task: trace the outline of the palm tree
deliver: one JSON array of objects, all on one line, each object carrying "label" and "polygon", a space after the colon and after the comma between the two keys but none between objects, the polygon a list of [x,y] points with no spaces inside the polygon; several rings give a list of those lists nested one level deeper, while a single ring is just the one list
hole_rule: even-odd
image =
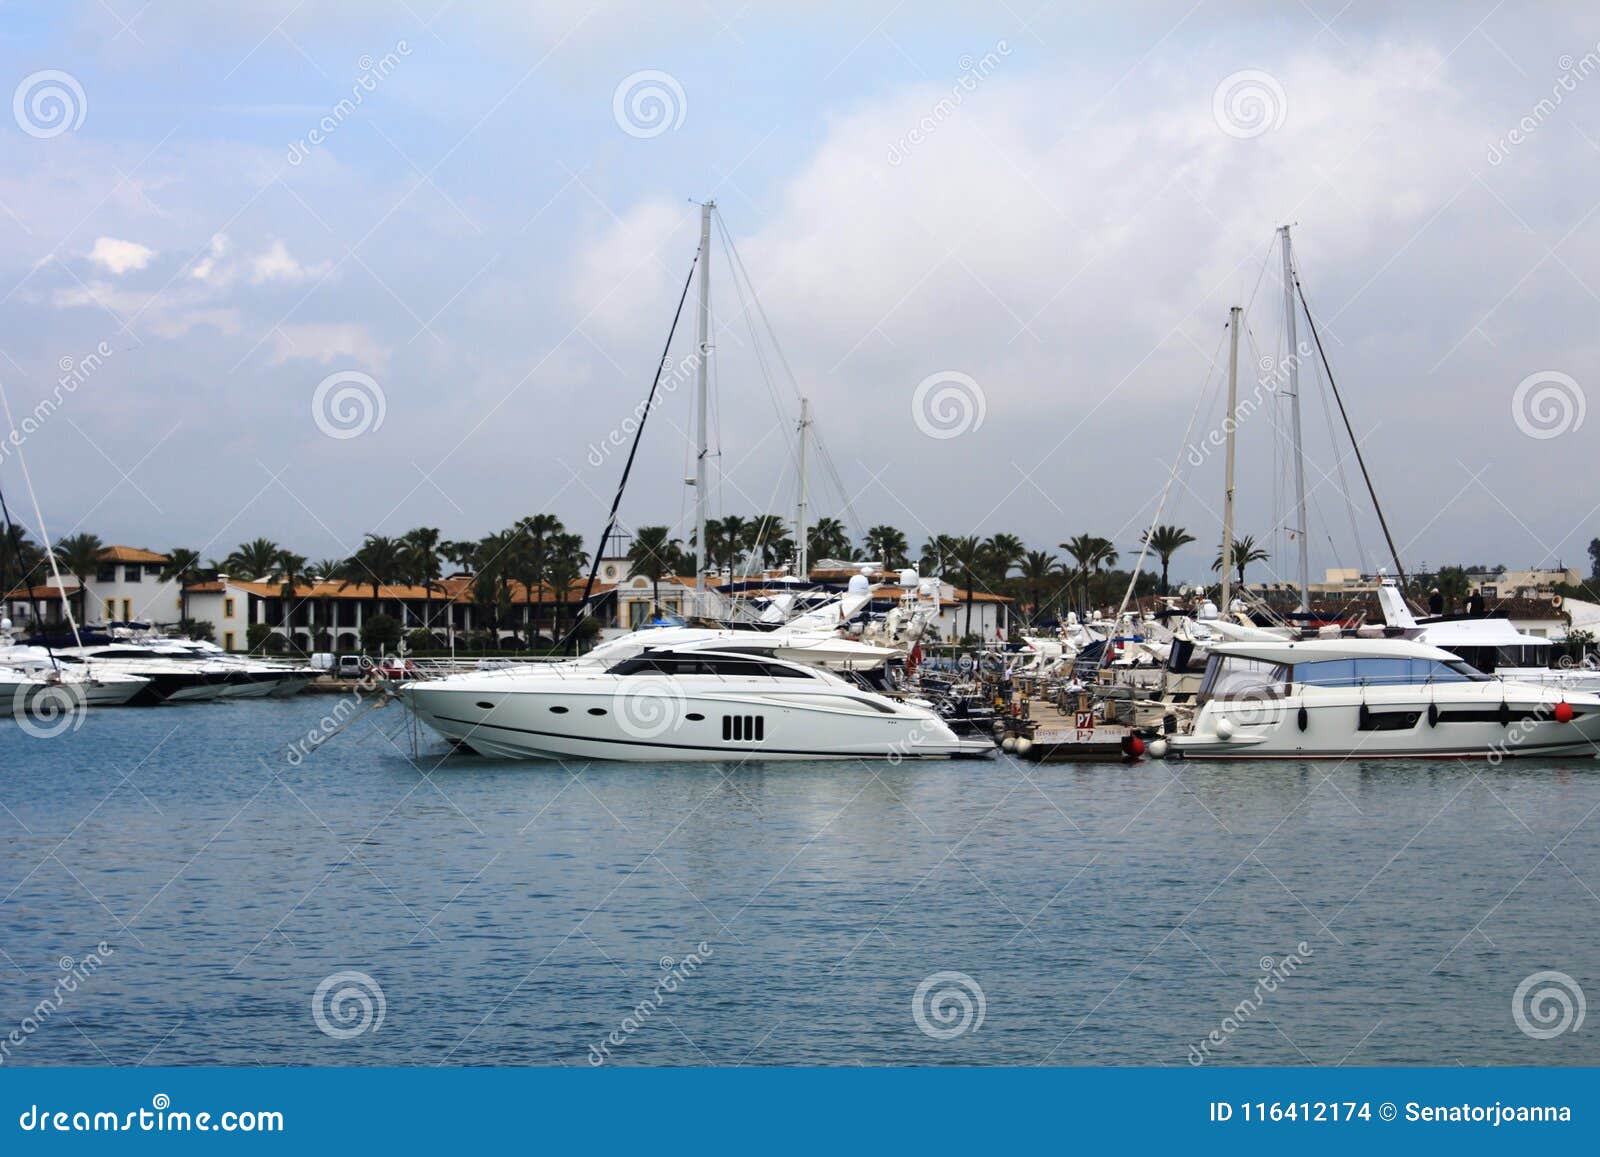
[{"label": "palm tree", "polygon": [[807,531],[807,551],[809,559],[828,558],[848,560],[853,548],[848,534],[842,522],[835,517],[821,517]]},{"label": "palm tree", "polygon": [[305,557],[289,551],[280,551],[275,563],[282,575],[282,584],[280,590],[282,605],[281,621],[286,647],[293,649],[293,639],[291,618],[292,604],[297,592],[297,587],[306,567],[307,561]]},{"label": "palm tree", "polygon": [[674,573],[673,561],[680,548],[678,541],[670,537],[670,529],[666,526],[646,526],[640,528],[629,549],[628,560],[633,574],[651,579],[653,588],[653,598],[658,611],[660,603],[659,584],[661,578]]},{"label": "palm tree", "polygon": [[1173,525],[1162,524],[1155,527],[1153,531],[1147,529],[1140,539],[1158,556],[1161,566],[1160,584],[1162,594],[1167,593],[1169,589],[1168,574],[1172,555],[1183,546],[1197,540],[1183,528]]},{"label": "palm tree", "polygon": [[470,573],[478,554],[480,543],[469,540],[452,540],[442,542],[438,548],[438,553],[456,569]]},{"label": "palm tree", "polygon": [[252,579],[271,574],[281,550],[277,544],[266,538],[257,538],[239,546],[222,563],[230,573]]},{"label": "palm tree", "polygon": [[927,540],[921,549],[919,560],[919,569],[925,574],[942,574],[952,563],[952,544],[956,541],[953,535],[937,534]]},{"label": "palm tree", "polygon": [[530,610],[530,638],[537,638],[537,620],[542,610],[543,588],[548,576],[549,565],[552,557],[551,540],[565,530],[560,518],[549,514],[539,514],[524,518],[518,522],[516,528],[521,538],[516,569],[534,604]]},{"label": "palm tree", "polygon": [[372,615],[379,614],[381,585],[392,585],[404,574],[405,556],[400,539],[368,533],[360,546],[342,565],[337,577],[341,580],[341,586],[372,585]]},{"label": "palm tree", "polygon": [[729,515],[721,519],[708,522],[707,540],[707,557],[713,567],[720,569],[725,567],[731,574],[738,565],[749,533],[749,525],[745,519],[736,515]]},{"label": "palm tree", "polygon": [[418,527],[406,533],[401,540],[408,579],[424,587],[425,600],[424,629],[429,633],[431,646],[433,622],[431,606],[433,592],[441,575],[439,560],[441,533],[438,529],[429,527]]},{"label": "palm tree", "polygon": [[175,582],[178,586],[180,614],[180,620],[188,620],[188,583],[198,576],[197,572],[201,569],[201,561],[199,553],[189,548],[172,548],[168,553],[168,561],[164,564],[160,576],[161,582]]},{"label": "palm tree", "polygon": [[[1247,535],[1241,539],[1234,539],[1232,561],[1237,572],[1238,584],[1241,588],[1245,585],[1246,568],[1250,563],[1264,561],[1270,557],[1269,553],[1258,546],[1253,536]],[[1222,553],[1220,549],[1212,565],[1212,571],[1220,571],[1222,567]]]},{"label": "palm tree", "polygon": [[334,558],[324,558],[307,564],[307,573],[325,580],[335,578],[343,569],[345,565],[345,560]]},{"label": "palm tree", "polygon": [[976,584],[982,581],[981,574],[986,558],[983,542],[975,536],[964,536],[951,539],[949,543],[949,562],[954,564],[965,591],[966,614],[964,635],[971,636],[971,622]]},{"label": "palm tree", "polygon": [[1058,573],[1059,562],[1055,555],[1040,551],[1028,551],[1020,562],[1020,578],[1029,595],[1031,609],[1030,622],[1037,623],[1042,602],[1041,592],[1045,584]]},{"label": "palm tree", "polygon": [[86,533],[78,533],[64,538],[55,544],[54,553],[57,567],[66,570],[77,579],[82,600],[81,612],[86,617],[88,613],[88,576],[98,570],[105,546],[97,535]]},{"label": "palm tree", "polygon": [[589,557],[583,548],[581,535],[569,533],[557,533],[550,541],[550,553],[547,572],[547,579],[559,598],[554,611],[552,634],[558,641],[562,636],[560,608],[568,604],[572,586],[584,576]]},{"label": "palm tree", "polygon": [[868,529],[862,542],[868,553],[876,556],[886,569],[894,570],[904,566],[907,558],[908,543],[904,534],[891,525],[881,524]]},{"label": "palm tree", "polygon": [[1025,545],[1017,535],[1006,533],[997,533],[982,543],[984,553],[996,579],[1002,584],[1007,577],[1012,568],[1019,566],[1026,551]]},{"label": "palm tree", "polygon": [[7,591],[20,587],[30,587],[34,585],[30,576],[44,557],[41,549],[29,539],[27,530],[18,524],[11,523],[4,534],[4,545],[0,547],[0,587]]},{"label": "palm tree", "polygon": [[764,568],[771,568],[778,560],[787,556],[792,545],[792,535],[781,516],[768,514],[757,516],[747,524],[744,544],[748,551],[758,555]]}]

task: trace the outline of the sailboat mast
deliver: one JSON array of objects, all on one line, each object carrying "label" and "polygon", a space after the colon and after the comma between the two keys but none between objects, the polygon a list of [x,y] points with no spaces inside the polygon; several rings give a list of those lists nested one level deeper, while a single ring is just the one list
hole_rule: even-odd
[{"label": "sailboat mast", "polygon": [[1285,302],[1286,334],[1292,433],[1297,525],[1295,529],[1298,551],[1298,572],[1300,592],[1299,610],[1304,614],[1309,612],[1308,518],[1306,500],[1304,459],[1298,366],[1300,361],[1297,334],[1297,306],[1295,296],[1290,227],[1286,225],[1280,228]]},{"label": "sailboat mast", "polygon": [[1223,513],[1223,538],[1221,550],[1221,587],[1220,610],[1223,615],[1227,615],[1231,593],[1231,579],[1234,563],[1235,439],[1236,434],[1238,350],[1241,307],[1235,306],[1230,309],[1230,346],[1228,380],[1228,405],[1224,421],[1225,437],[1225,491]]},{"label": "sailboat mast", "polygon": [[796,525],[795,575],[803,581],[809,579],[808,529],[809,525],[808,478],[809,399],[802,397],[800,402],[801,410],[798,456],[799,491]]},{"label": "sailboat mast", "polygon": [[701,264],[698,297],[698,357],[696,387],[695,550],[695,614],[704,614],[705,577],[707,566],[707,517],[708,495],[707,466],[708,442],[708,365],[710,353],[709,314],[711,220],[715,201],[702,203],[700,251]]}]

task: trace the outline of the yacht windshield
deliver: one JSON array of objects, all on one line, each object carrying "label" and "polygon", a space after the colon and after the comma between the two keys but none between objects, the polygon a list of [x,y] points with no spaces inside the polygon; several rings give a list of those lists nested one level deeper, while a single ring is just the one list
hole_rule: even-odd
[{"label": "yacht windshield", "polygon": [[1279,693],[1287,679],[1289,667],[1267,661],[1231,656],[1213,656],[1199,691],[1201,698],[1255,697],[1264,693]]},{"label": "yacht windshield", "polygon": [[745,678],[758,677],[797,679],[814,678],[813,673],[804,669],[742,656],[647,653],[621,661],[606,670],[613,675],[711,676]]}]

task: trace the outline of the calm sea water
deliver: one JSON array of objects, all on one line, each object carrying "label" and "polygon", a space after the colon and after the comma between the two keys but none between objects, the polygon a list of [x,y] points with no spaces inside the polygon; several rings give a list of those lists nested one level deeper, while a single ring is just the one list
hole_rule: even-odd
[{"label": "calm sea water", "polygon": [[[916,765],[510,764],[449,755],[426,732],[415,764],[400,707],[377,711],[295,763],[285,754],[336,702],[306,695],[295,700],[92,712],[79,728],[48,740],[0,730],[0,1039],[16,1028],[5,1064],[578,1064],[667,1064],[938,1064],[1187,1065],[1210,1032],[1215,1064],[1600,1064],[1600,1022],[1540,1040],[1520,1029],[1512,998],[1525,977],[1553,969],[1600,999],[1600,762],[1488,765],[1394,763],[1082,766],[980,762]],[[1562,1020],[1550,992],[1524,1021]]]}]

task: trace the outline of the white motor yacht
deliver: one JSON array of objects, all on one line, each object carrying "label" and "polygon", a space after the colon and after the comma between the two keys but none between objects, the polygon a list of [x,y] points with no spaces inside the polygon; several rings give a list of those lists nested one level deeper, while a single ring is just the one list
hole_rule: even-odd
[{"label": "white motor yacht", "polygon": [[1170,737],[1170,751],[1188,758],[1464,757],[1594,756],[1600,749],[1600,696],[1566,692],[1559,688],[1490,678],[1449,652],[1410,639],[1255,640],[1214,644],[1196,700],[1197,710],[1190,732]]},{"label": "white motor yacht", "polygon": [[147,687],[149,679],[108,671],[83,671],[68,667],[56,669],[31,665],[15,666],[8,664],[0,665],[0,710],[8,709],[14,714],[36,708],[42,703],[59,698],[61,706],[78,705],[119,705],[127,703]]},{"label": "white motor yacht", "polygon": [[779,657],[723,650],[710,641],[701,647],[649,648],[609,663],[587,656],[579,661],[452,676],[404,685],[399,692],[428,726],[459,745],[488,756],[638,760],[694,760],[917,759],[988,755],[995,749],[991,739],[960,739],[929,705],[884,696],[828,669]]},{"label": "white motor yacht", "polygon": [[1600,672],[1583,666],[1561,667],[1551,665],[1552,640],[1519,632],[1505,616],[1442,616],[1414,617],[1392,579],[1383,578],[1377,592],[1386,624],[1406,637],[1445,649],[1483,672],[1504,679],[1537,684],[1580,693],[1600,694]]}]

